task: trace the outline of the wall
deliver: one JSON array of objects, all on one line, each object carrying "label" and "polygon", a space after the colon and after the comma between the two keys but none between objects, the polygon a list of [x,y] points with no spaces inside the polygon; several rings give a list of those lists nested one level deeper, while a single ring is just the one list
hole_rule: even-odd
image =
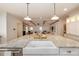
[{"label": "wall", "polygon": [[13,15],[6,12],[0,12],[0,36],[2,36],[1,42],[3,43],[7,43],[7,41],[12,40],[18,37],[22,36],[23,29],[23,25],[21,20],[20,20],[16,17]]},{"label": "wall", "polygon": [[70,12],[69,16],[66,21],[66,25],[67,31],[66,30],[67,34],[71,34],[79,36],[79,9],[74,10],[71,14]]},{"label": "wall", "polygon": [[[48,32],[52,30],[50,30],[50,26],[51,25],[47,24],[47,21],[44,25],[43,22],[45,20],[50,20],[48,19],[33,19],[35,24],[37,25],[35,26],[33,26],[33,30],[34,28],[33,32],[38,31],[36,32],[40,32],[39,27],[43,26],[42,27],[43,30],[41,31],[47,30],[45,31],[49,31]],[[39,23],[39,25],[36,24]],[[32,23],[32,25],[33,25],[33,24]]]},{"label": "wall", "polygon": [[[44,32],[44,30],[49,32],[50,30],[50,26],[42,26],[42,32],[43,30]],[[34,31],[40,32],[39,27],[41,27],[41,26],[33,26],[34,30],[32,31],[36,32]]]},{"label": "wall", "polygon": [[2,37],[2,38],[1,42],[6,43],[7,35],[6,36],[7,32],[7,22],[6,15],[7,17],[6,12],[0,12],[0,34]]},{"label": "wall", "polygon": [[59,21],[54,24],[53,23],[54,29],[54,34],[59,35],[64,35],[64,31],[65,19],[63,18],[64,19],[59,19]]},{"label": "wall", "polygon": [[22,25],[22,21],[20,20],[16,17],[15,16],[8,13],[7,14],[7,37],[8,41],[16,38],[22,36],[23,26]]}]

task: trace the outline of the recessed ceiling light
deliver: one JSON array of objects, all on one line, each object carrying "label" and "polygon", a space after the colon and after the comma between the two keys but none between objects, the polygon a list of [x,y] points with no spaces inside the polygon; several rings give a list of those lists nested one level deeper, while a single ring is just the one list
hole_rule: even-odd
[{"label": "recessed ceiling light", "polygon": [[68,8],[64,8],[64,11],[68,11]]},{"label": "recessed ceiling light", "polygon": [[41,20],[43,17],[40,17]]}]

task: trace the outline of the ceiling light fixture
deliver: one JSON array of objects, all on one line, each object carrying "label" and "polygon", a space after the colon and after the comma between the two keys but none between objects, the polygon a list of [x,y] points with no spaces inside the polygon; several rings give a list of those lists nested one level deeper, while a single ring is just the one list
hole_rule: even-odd
[{"label": "ceiling light fixture", "polygon": [[56,14],[56,4],[54,2],[54,7],[53,5],[54,9],[54,12],[53,10],[54,14],[54,16],[50,19],[53,20],[58,20],[59,18]]},{"label": "ceiling light fixture", "polygon": [[40,32],[41,31],[43,30],[41,25],[39,28]]},{"label": "ceiling light fixture", "polygon": [[33,30],[33,27],[30,27],[30,30]]},{"label": "ceiling light fixture", "polygon": [[66,23],[69,23],[71,21],[68,19],[67,18]]},{"label": "ceiling light fixture", "polygon": [[29,16],[29,3],[27,3],[27,17],[24,17],[24,20],[31,20],[31,18]]},{"label": "ceiling light fixture", "polygon": [[64,11],[68,11],[68,9],[66,8],[64,8]]}]

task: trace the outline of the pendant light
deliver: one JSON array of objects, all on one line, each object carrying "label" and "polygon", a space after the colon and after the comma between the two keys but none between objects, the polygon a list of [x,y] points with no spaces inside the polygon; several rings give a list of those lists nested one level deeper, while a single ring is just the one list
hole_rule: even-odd
[{"label": "pendant light", "polygon": [[54,2],[54,12],[53,10],[54,14],[54,16],[50,19],[53,20],[58,20],[59,18],[56,14],[56,4]]},{"label": "pendant light", "polygon": [[31,18],[29,16],[29,3],[27,3],[27,17],[24,17],[24,20],[31,20]]}]

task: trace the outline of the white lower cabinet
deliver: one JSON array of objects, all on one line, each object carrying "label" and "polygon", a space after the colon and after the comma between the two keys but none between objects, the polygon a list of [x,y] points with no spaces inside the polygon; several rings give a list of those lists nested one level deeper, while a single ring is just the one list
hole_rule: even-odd
[{"label": "white lower cabinet", "polygon": [[60,55],[66,56],[64,55],[71,56],[78,56],[79,54],[79,48],[60,48]]}]

